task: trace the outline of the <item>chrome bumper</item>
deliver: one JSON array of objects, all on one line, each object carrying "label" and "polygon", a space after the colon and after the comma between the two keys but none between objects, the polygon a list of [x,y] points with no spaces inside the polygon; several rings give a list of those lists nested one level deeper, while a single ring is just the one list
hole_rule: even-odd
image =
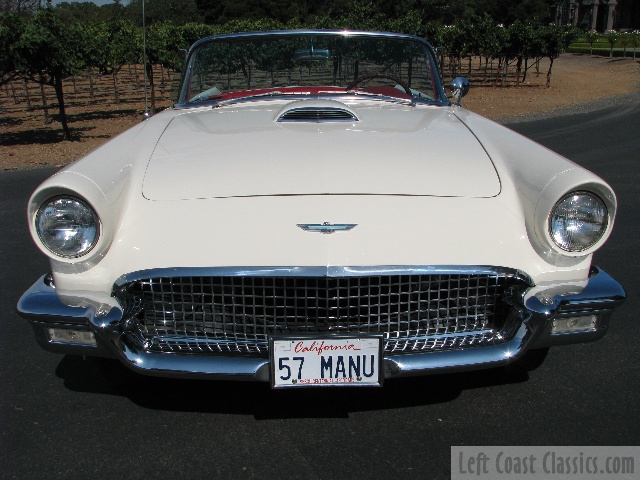
[{"label": "chrome bumper", "polygon": [[[613,310],[623,302],[626,296],[620,284],[603,271],[594,267],[586,285],[576,294],[574,286],[554,286],[547,289],[534,289],[525,296],[522,305],[514,306],[522,320],[522,324],[512,339],[502,344],[413,354],[384,355],[385,378],[469,370],[505,365],[517,359],[530,349],[597,340],[606,333]],[[134,348],[125,341],[122,310],[116,307],[106,313],[98,307],[70,307],[60,300],[54,288],[48,284],[42,276],[20,299],[17,306],[18,313],[30,322],[40,345],[46,350],[58,353],[118,358],[133,370],[149,375],[175,377],[197,377],[219,379],[269,381],[269,361],[263,358],[235,356],[191,355],[152,353]],[[563,318],[595,316],[595,327],[582,331],[552,332],[553,323]],[[95,345],[53,340],[49,332],[51,328],[93,332],[95,336]]]}]

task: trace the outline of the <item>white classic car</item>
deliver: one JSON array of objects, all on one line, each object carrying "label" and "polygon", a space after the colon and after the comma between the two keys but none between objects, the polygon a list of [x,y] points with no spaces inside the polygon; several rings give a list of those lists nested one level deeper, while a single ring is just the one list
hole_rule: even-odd
[{"label": "white classic car", "polygon": [[117,358],[133,370],[150,375],[266,381],[274,387],[301,387],[311,385],[380,385],[388,378],[508,365],[553,345],[596,340],[605,334],[612,311],[626,298],[620,284],[592,264],[592,255],[609,237],[617,208],[614,192],[601,178],[533,142],[459,106],[469,84],[463,77],[453,81],[454,103],[445,95],[432,47],[420,38],[402,34],[308,30],[221,35],[197,41],[188,53],[178,102],[52,176],[36,189],[28,205],[29,226],[37,246],[50,257],[51,273],[40,278],[20,299],[17,310],[32,323],[39,345],[52,352]]}]

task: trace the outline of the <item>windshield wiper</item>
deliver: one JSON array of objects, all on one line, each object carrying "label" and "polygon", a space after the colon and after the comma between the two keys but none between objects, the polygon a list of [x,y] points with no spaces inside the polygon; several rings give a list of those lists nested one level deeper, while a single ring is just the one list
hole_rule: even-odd
[{"label": "windshield wiper", "polygon": [[250,101],[261,98],[287,95],[288,94],[280,91],[271,91],[273,92],[268,92],[257,94],[249,95],[231,99],[226,100],[222,100],[216,103],[213,108],[216,108],[222,106],[246,101]]},{"label": "windshield wiper", "polygon": [[416,105],[414,97],[410,100],[401,98],[367,92],[359,90],[349,90],[345,93],[350,95],[368,97],[374,99],[378,99],[383,101],[402,104],[412,106]]}]

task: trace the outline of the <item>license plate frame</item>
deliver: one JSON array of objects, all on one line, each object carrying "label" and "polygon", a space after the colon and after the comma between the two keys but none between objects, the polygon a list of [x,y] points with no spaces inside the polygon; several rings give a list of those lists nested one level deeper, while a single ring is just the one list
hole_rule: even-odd
[{"label": "license plate frame", "polygon": [[339,386],[368,387],[381,387],[383,383],[383,335],[352,334],[320,335],[281,335],[269,337],[270,384],[272,388],[293,388]]}]

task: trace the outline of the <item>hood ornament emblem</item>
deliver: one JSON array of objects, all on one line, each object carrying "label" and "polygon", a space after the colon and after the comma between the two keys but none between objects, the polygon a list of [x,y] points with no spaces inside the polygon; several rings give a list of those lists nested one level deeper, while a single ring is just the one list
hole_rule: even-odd
[{"label": "hood ornament emblem", "polygon": [[325,234],[331,234],[337,231],[348,231],[352,229],[358,225],[356,224],[333,224],[329,222],[325,222],[321,224],[297,224],[298,227],[305,231],[312,232],[317,232]]}]

